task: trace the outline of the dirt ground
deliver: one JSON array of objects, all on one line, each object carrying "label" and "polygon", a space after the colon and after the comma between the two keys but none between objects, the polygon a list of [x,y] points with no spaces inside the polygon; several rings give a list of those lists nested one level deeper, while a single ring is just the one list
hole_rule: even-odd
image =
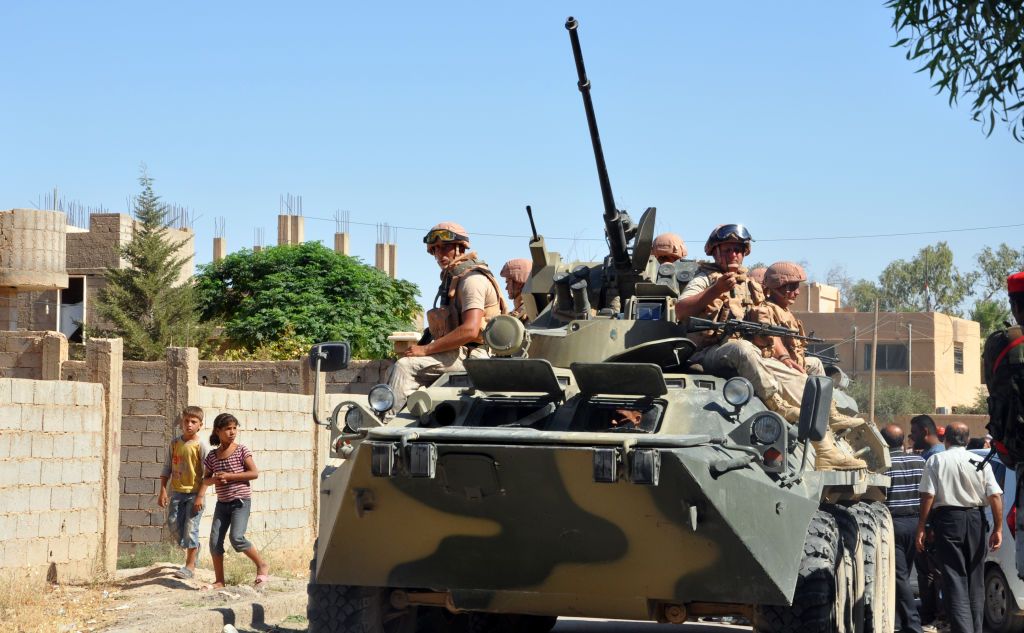
[{"label": "dirt ground", "polygon": [[[220,633],[226,624],[233,624],[240,633],[305,633],[306,579],[272,576],[267,586],[259,591],[248,585],[230,585],[224,589],[206,589],[213,581],[213,571],[199,568],[193,580],[181,580],[172,575],[179,565],[168,563],[157,563],[147,567],[119,570],[112,581],[85,586],[40,585],[14,605],[0,610],[0,622],[13,623],[17,632],[85,633],[90,632],[121,633]],[[19,591],[16,586],[7,591]]]}]

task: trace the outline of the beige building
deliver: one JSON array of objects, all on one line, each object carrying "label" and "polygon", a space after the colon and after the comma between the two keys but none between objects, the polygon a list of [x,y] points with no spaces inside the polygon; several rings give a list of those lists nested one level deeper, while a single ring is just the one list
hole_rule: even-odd
[{"label": "beige building", "polygon": [[[66,228],[66,267],[68,278],[68,288],[59,291],[21,292],[18,298],[18,329],[36,331],[60,331],[71,340],[79,340],[79,323],[95,324],[94,304],[100,290],[105,284],[104,274],[107,268],[127,268],[127,262],[118,255],[120,249],[131,240],[136,221],[130,215],[109,213],[90,215],[89,230],[69,225]],[[168,228],[167,233],[170,240],[185,243],[177,256],[187,260],[178,283],[187,282],[193,274],[195,249],[192,230]]]},{"label": "beige building", "polygon": [[[878,316],[877,378],[889,384],[907,386],[924,392],[934,399],[936,410],[951,411],[953,406],[974,404],[981,385],[980,348],[980,323],[935,312],[881,312]],[[794,310],[803,322],[806,330],[827,341],[822,344],[812,344],[811,348],[840,356],[839,366],[853,379],[870,380],[872,344],[875,315],[839,308],[839,291],[835,287],[814,283],[803,285]]]}]

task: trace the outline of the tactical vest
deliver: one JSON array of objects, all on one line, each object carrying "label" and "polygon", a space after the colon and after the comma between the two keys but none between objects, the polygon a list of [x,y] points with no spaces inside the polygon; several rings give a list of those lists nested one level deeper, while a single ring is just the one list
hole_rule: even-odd
[{"label": "tactical vest", "polygon": [[485,262],[476,258],[474,251],[459,256],[441,272],[441,284],[435,297],[434,308],[427,312],[427,321],[432,337],[436,340],[456,329],[462,322],[461,298],[458,294],[459,283],[468,276],[476,274],[482,275],[488,279],[495,291],[498,302],[497,307],[485,307],[481,328],[481,335],[471,342],[478,344],[483,343],[482,332],[488,320],[496,316],[508,313],[507,306],[496,279]]},{"label": "tactical vest", "polygon": [[986,339],[983,355],[984,376],[989,392],[988,402],[989,422],[987,427],[1004,463],[1011,467],[1018,464],[1024,465],[1024,331],[1020,325],[995,332]]},{"label": "tactical vest", "polygon": [[[747,268],[738,269],[737,284],[728,296],[715,298],[705,309],[700,317],[719,322],[731,319],[761,321],[763,317],[764,292],[758,282],[747,277]],[[698,274],[704,273],[708,278],[710,286],[723,276],[724,272],[716,264],[709,262],[701,262]],[[711,332],[701,332],[696,335],[701,340],[694,340],[700,348],[719,342],[721,338],[718,334]],[[732,338],[741,338],[741,334],[732,334]]]},{"label": "tactical vest", "polygon": [[[798,331],[799,335],[804,336],[805,332],[801,321],[789,310],[769,300],[764,303],[763,310],[764,318],[760,322],[775,326],[779,326]],[[802,340],[787,336],[783,336],[782,342],[790,356],[802,367],[804,367],[806,343]],[[770,358],[774,356],[774,347],[770,342],[760,347],[764,358]]]}]

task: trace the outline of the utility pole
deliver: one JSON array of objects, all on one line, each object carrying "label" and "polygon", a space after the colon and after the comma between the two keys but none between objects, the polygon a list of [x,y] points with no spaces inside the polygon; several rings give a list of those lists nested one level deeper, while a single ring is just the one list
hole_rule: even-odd
[{"label": "utility pole", "polygon": [[872,339],[872,346],[870,376],[870,418],[872,423],[875,423],[875,406],[876,384],[876,371],[877,357],[878,337],[879,303],[877,297],[875,301],[873,336]]}]

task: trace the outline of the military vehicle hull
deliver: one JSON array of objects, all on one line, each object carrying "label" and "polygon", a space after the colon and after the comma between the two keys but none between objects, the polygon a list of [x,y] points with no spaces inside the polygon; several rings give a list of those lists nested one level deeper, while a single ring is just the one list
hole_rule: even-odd
[{"label": "military vehicle hull", "polygon": [[523,444],[523,431],[456,432],[421,430],[416,440],[437,446],[437,470],[433,478],[396,474],[387,478],[372,475],[370,443],[398,441],[409,435],[378,428],[354,455],[325,481],[316,583],[433,590],[449,593],[453,608],[466,610],[651,620],[657,603],[792,604],[800,551],[826,485],[850,482],[847,473],[813,473],[786,490],[752,468],[712,475],[707,465],[730,455],[726,449],[709,445],[662,449],[659,485],[593,481],[593,450],[586,446],[622,445],[622,435],[530,432],[532,443]]}]

